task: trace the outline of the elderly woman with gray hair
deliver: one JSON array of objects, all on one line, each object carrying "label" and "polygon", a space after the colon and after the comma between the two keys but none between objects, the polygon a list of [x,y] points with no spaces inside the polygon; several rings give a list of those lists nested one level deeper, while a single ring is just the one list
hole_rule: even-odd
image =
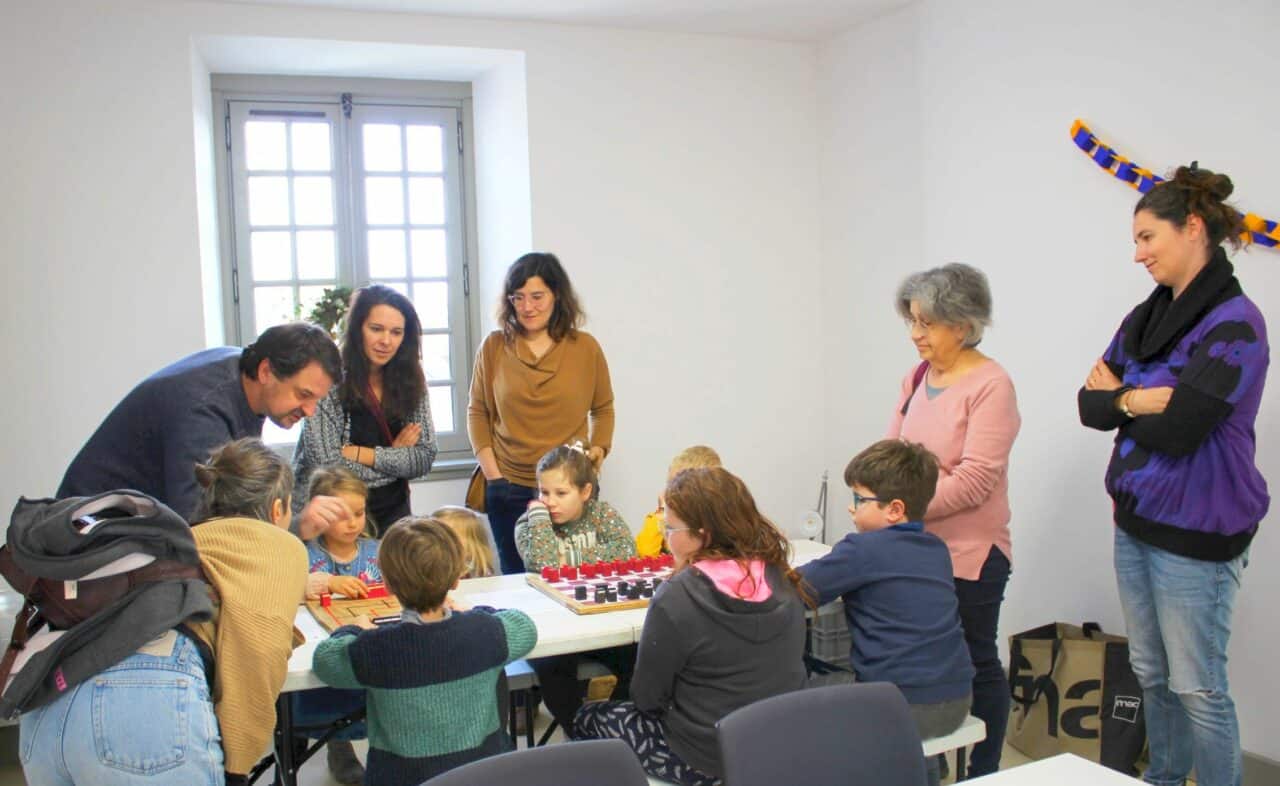
[{"label": "elderly woman with gray hair", "polygon": [[961,621],[975,669],[972,713],[986,723],[987,738],[973,750],[971,774],[977,776],[998,770],[1009,708],[1009,689],[998,654],[997,633],[1000,607],[1011,568],[1010,510],[1008,500],[1008,457],[1021,424],[1013,384],[1005,369],[976,348],[991,320],[991,295],[984,273],[964,264],[951,264],[907,276],[898,289],[895,308],[905,320],[921,361],[904,379],[887,436],[923,444],[939,458],[940,470],[935,494],[924,516],[924,527],[946,543],[951,555]]}]

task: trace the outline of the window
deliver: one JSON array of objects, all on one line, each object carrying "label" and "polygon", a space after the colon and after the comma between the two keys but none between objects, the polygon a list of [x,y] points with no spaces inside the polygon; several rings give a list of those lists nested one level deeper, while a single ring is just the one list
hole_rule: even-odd
[{"label": "window", "polygon": [[[272,325],[307,317],[327,289],[381,283],[400,291],[412,301],[422,324],[422,358],[440,450],[438,462],[471,457],[465,430],[465,410],[474,348],[469,282],[464,147],[465,102],[458,98],[428,99],[340,93],[329,95],[257,95],[215,89],[215,103],[225,122],[224,226],[229,318],[241,346]],[[299,426],[286,433],[268,422],[263,437],[272,443],[296,442]]]}]

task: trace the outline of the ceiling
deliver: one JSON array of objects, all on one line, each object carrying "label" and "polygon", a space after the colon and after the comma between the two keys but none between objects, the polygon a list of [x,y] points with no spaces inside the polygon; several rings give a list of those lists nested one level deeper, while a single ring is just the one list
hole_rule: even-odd
[{"label": "ceiling", "polygon": [[819,41],[909,3],[913,0],[266,0],[222,0],[231,3],[280,5],[353,10],[428,14],[442,16],[525,21],[671,32],[715,34],[792,41]]}]

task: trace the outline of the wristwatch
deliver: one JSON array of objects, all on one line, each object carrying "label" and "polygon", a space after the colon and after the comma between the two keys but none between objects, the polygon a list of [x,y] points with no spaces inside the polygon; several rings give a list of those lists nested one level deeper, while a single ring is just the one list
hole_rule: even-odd
[{"label": "wristwatch", "polygon": [[1132,385],[1124,385],[1118,389],[1114,400],[1118,409],[1127,417],[1132,419],[1137,416],[1128,408],[1125,397],[1128,393],[1135,389]]}]

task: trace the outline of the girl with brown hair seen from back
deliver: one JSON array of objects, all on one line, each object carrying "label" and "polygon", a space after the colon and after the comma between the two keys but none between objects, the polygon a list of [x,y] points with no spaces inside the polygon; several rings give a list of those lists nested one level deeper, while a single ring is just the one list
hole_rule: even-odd
[{"label": "girl with brown hair seen from back", "polygon": [[656,592],[646,615],[631,687],[631,701],[587,704],[577,714],[576,732],[581,738],[621,738],[634,749],[649,774],[678,783],[699,786],[718,784],[722,769],[715,738],[715,724],[730,712],[764,698],[802,688],[807,680],[803,660],[806,598],[800,589],[800,576],[788,565],[789,549],[785,536],[759,511],[743,481],[722,468],[681,470],[668,484],[664,494],[667,540],[678,570]]}]

